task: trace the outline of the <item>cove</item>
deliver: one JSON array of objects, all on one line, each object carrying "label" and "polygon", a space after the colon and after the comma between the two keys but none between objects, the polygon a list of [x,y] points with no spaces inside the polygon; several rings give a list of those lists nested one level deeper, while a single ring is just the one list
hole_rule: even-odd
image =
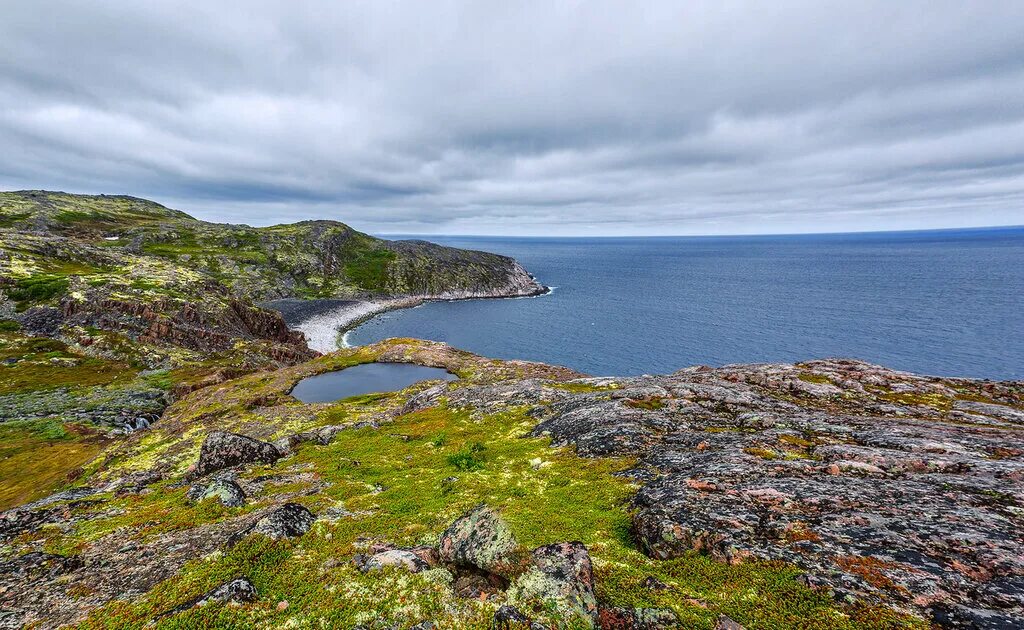
[{"label": "cove", "polygon": [[305,378],[298,382],[291,392],[291,396],[305,403],[328,402],[364,394],[385,392],[401,390],[417,382],[428,380],[458,380],[457,376],[439,368],[408,364],[382,363],[366,363],[344,369]]}]

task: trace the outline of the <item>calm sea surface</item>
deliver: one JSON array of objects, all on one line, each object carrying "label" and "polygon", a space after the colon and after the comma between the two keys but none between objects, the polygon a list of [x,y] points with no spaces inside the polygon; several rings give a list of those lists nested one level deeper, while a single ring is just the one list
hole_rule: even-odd
[{"label": "calm sea surface", "polygon": [[836,356],[851,357],[921,373],[1000,379],[1024,379],[1024,228],[807,236],[629,238],[594,239],[564,238],[429,237],[436,243],[513,255],[554,292],[539,298],[431,303],[415,309],[384,314],[348,333],[347,343],[360,345],[397,335],[438,340],[491,357],[528,359],[569,366],[594,375],[628,375],[671,372],[684,366],[773,361],[789,362]]}]

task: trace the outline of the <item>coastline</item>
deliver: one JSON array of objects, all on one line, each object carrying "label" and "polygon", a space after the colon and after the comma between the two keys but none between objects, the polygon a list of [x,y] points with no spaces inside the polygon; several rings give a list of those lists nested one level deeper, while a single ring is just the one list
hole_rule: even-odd
[{"label": "coastline", "polygon": [[504,294],[496,292],[492,294],[480,293],[456,292],[430,296],[412,296],[358,300],[321,299],[303,300],[297,298],[271,301],[260,305],[282,314],[290,330],[302,332],[310,349],[325,354],[349,346],[344,339],[346,334],[361,324],[381,314],[392,311],[417,307],[429,302],[442,301],[447,302],[482,299],[515,299],[544,296],[552,293],[552,288],[535,282],[536,289],[526,292],[511,292]]}]

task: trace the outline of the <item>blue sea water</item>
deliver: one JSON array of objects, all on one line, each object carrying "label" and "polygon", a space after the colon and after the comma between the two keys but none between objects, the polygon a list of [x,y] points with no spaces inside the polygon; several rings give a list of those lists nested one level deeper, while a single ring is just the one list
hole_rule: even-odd
[{"label": "blue sea water", "polygon": [[1024,379],[1024,228],[883,233],[741,237],[588,238],[430,237],[436,243],[513,255],[554,292],[539,298],[428,303],[420,308],[383,314],[350,332],[346,341],[358,346],[396,335],[440,340],[486,356],[526,359],[564,365],[595,375],[663,374],[689,365],[761,362],[791,362],[835,356],[851,357],[924,374],[1000,379]]}]

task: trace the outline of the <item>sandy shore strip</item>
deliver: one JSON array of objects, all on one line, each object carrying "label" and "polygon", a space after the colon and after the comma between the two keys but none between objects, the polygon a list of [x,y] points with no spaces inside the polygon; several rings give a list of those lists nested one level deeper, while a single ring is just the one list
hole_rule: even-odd
[{"label": "sandy shore strip", "polygon": [[304,333],[309,348],[322,353],[332,352],[340,348],[339,337],[345,332],[376,315],[391,310],[409,308],[422,304],[424,299],[415,297],[369,300],[280,300],[264,304],[264,306],[281,312],[290,329]]}]

